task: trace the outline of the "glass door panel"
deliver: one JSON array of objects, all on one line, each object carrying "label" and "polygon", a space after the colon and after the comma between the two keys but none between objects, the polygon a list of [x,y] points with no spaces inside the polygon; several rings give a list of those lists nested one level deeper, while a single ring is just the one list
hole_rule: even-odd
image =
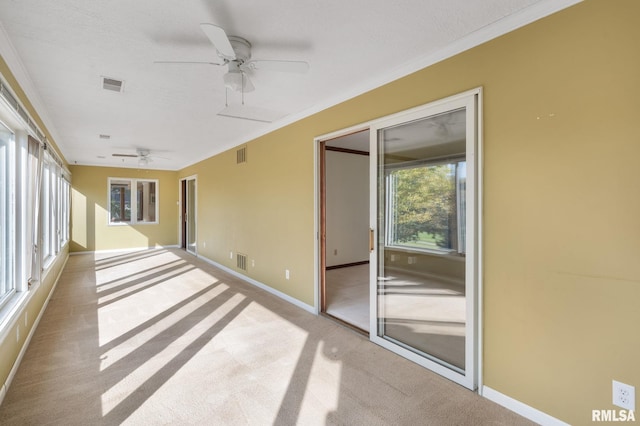
[{"label": "glass door panel", "polygon": [[372,152],[376,153],[371,166],[375,168],[376,196],[372,203],[375,214],[376,243],[372,257],[372,285],[375,289],[372,299],[372,340],[469,387],[474,388],[475,340],[475,287],[474,238],[475,204],[474,178],[468,175],[475,172],[474,158],[475,128],[475,97],[464,99],[383,122],[372,135]]},{"label": "glass door panel", "polygon": [[187,180],[186,197],[186,223],[187,245],[186,250],[194,254],[196,253],[196,183],[195,178]]}]

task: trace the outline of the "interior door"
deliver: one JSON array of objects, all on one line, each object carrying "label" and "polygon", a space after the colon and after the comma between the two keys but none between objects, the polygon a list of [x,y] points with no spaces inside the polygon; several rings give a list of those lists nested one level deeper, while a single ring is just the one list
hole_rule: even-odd
[{"label": "interior door", "polygon": [[470,92],[378,121],[372,126],[370,145],[370,164],[371,182],[370,221],[372,232],[370,264],[370,336],[371,340],[473,390],[477,384],[477,225],[477,101],[480,91]]}]

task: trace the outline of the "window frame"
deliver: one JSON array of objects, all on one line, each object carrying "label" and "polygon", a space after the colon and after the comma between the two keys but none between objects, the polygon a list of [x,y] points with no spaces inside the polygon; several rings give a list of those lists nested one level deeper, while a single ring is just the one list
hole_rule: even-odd
[{"label": "window frame", "polygon": [[[61,216],[59,210],[55,215],[49,214],[45,215],[42,204],[46,197],[51,207],[61,208],[62,198],[60,180],[65,179],[70,182],[71,176],[60,156],[48,142],[46,137],[17,98],[0,73],[0,122],[13,136],[9,144],[8,157],[2,159],[2,175],[10,194],[10,198],[4,197],[4,207],[1,220],[9,224],[7,232],[0,232],[0,243],[5,251],[0,262],[10,265],[0,273],[7,273],[11,281],[5,288],[11,288],[10,292],[0,297],[0,340],[4,339],[8,331],[15,323],[28,302],[36,293],[42,281],[53,271],[52,267],[61,256],[68,245],[68,241],[61,241],[61,226],[65,226],[69,230],[68,218]],[[49,223],[48,245],[50,253],[45,262],[42,254],[44,237],[43,232],[44,215],[48,222],[53,216],[58,219]],[[49,190],[57,193],[44,197],[44,167],[45,157],[54,165],[52,174],[48,176]]]},{"label": "window frame", "polygon": [[17,137],[15,131],[0,121],[0,125],[6,129],[11,136],[6,142],[2,156],[4,172],[0,176],[3,190],[0,194],[0,220],[4,222],[0,228],[0,243],[2,246],[0,250],[2,266],[0,270],[3,290],[0,296],[0,308],[8,303],[18,291],[16,275],[16,254],[15,249],[18,242],[16,240],[17,218],[15,210],[17,193],[16,188],[17,182],[16,169],[15,165],[17,160],[16,151]]},{"label": "window frame", "polygon": [[[159,180],[157,179],[119,177],[109,177],[107,185],[107,226],[123,226],[146,225],[156,225],[160,224]],[[125,181],[129,184],[131,193],[129,201],[131,205],[130,212],[130,220],[113,221],[111,211],[111,201],[112,183]],[[155,215],[155,221],[150,221],[138,220],[137,216],[138,210],[138,198],[137,185],[142,182],[153,183],[155,188],[153,193],[150,194],[154,201]]]}]

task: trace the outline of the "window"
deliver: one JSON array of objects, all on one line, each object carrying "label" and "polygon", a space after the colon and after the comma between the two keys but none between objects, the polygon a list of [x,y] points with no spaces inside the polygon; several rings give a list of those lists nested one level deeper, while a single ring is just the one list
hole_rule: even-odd
[{"label": "window", "polygon": [[149,180],[122,178],[109,178],[109,224],[143,224],[158,223],[158,184],[157,180]]},{"label": "window", "polygon": [[5,126],[0,123],[0,307],[16,292],[14,272],[14,257],[15,236],[13,230],[15,230],[15,182],[12,170],[14,153],[14,135]]},{"label": "window", "polygon": [[50,153],[45,150],[42,179],[41,207],[40,211],[41,227],[42,231],[41,240],[43,267],[46,268],[53,260],[67,241],[65,228],[68,228],[68,212],[65,213],[65,204],[64,183],[63,170]]},{"label": "window", "polygon": [[415,164],[392,166],[386,175],[387,195],[386,204],[388,225],[386,239],[386,245],[426,251],[465,253],[465,227],[466,161],[463,157],[434,161],[422,162]]},{"label": "window", "polygon": [[0,76],[0,334],[16,318],[18,306],[30,297],[30,286],[38,284],[68,241],[70,176],[52,147],[48,145],[42,132],[34,123]]}]

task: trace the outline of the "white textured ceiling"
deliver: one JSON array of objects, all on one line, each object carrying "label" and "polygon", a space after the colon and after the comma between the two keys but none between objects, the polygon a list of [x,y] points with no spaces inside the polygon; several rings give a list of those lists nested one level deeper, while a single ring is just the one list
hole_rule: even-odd
[{"label": "white textured ceiling", "polygon": [[[502,32],[552,12],[552,1],[522,0],[281,0],[275,1],[253,0],[1,0],[0,19],[13,48],[30,82],[23,82],[69,163],[138,167],[136,159],[112,158],[113,153],[135,153],[137,147],[148,149],[159,157],[148,167],[176,170],[232,147],[303,115],[372,88],[412,67],[418,59],[435,58],[463,39],[469,46],[475,33],[489,39],[497,34],[486,30],[493,27]],[[250,75],[256,90],[243,96],[246,108],[263,109],[282,117],[271,124],[217,116],[225,107],[224,68],[204,65],[155,65],[156,60],[215,61],[217,53],[198,25],[204,22],[220,25],[230,35],[242,36],[251,42],[253,59],[301,60],[310,63],[310,71],[305,75],[260,71]],[[101,76],[123,79],[123,94],[102,90]],[[229,92],[228,103],[235,108],[242,102],[239,92]],[[507,25],[499,25],[514,16],[524,17]],[[100,133],[112,136],[108,141],[99,138]]]}]

